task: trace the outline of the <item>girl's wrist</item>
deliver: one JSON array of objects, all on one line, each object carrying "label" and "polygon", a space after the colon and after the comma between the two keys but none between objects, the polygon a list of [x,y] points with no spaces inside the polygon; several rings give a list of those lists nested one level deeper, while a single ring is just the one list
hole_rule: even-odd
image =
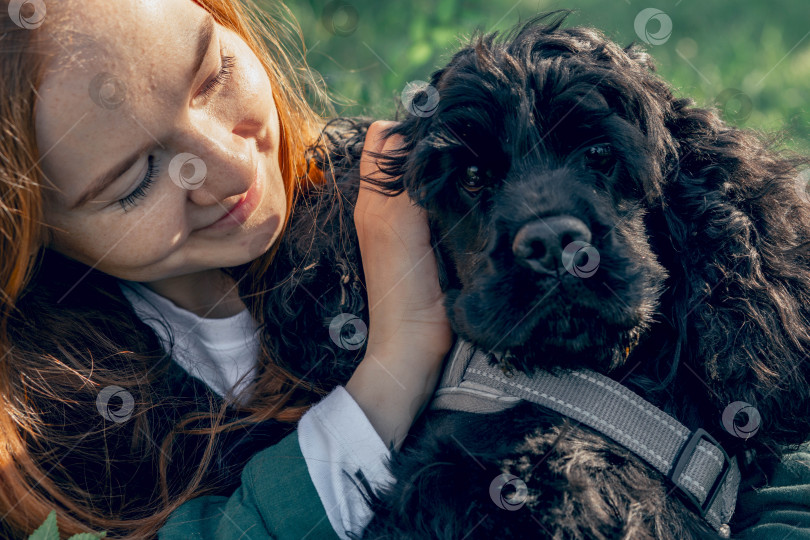
[{"label": "girl's wrist", "polygon": [[365,358],[372,357],[385,365],[397,366],[401,365],[411,370],[418,369],[426,370],[440,366],[449,349],[442,346],[437,346],[431,343],[426,343],[417,339],[403,341],[390,341],[367,345]]},{"label": "girl's wrist", "polygon": [[423,311],[417,315],[402,316],[396,321],[372,317],[369,327],[368,339],[366,351],[373,354],[378,358],[385,359],[395,362],[400,359],[406,364],[429,364],[433,362],[440,362],[449,351],[453,343],[453,335],[448,323],[444,306],[438,303],[436,308]]},{"label": "girl's wrist", "polygon": [[435,352],[423,354],[415,351],[397,350],[393,352],[380,348],[367,351],[365,357],[344,387],[361,408],[387,447],[399,448],[414,421],[426,402],[430,399],[438,381],[444,356]]}]

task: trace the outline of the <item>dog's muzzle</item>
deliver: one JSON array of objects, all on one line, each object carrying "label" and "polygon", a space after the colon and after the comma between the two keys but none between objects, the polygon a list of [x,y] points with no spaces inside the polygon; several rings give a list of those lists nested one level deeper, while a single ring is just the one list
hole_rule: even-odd
[{"label": "dog's muzzle", "polygon": [[728,522],[734,513],[741,475],[735,458],[730,458],[717,441],[701,428],[693,432],[678,421],[614,380],[590,370],[569,371],[556,375],[539,371],[531,377],[520,371],[506,373],[496,365],[490,365],[490,358],[500,356],[485,353],[468,342],[457,339],[430,408],[479,413],[494,413],[509,409],[524,400],[546,407],[604,434],[633,452],[666,476],[683,492],[699,513],[722,537],[730,537]]}]

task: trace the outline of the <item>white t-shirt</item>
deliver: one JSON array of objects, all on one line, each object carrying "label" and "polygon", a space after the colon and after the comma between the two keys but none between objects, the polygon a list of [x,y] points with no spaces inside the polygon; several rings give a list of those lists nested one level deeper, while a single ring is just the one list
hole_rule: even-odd
[{"label": "white t-shirt", "polygon": [[[347,530],[359,534],[373,516],[356,487],[344,472],[353,477],[358,468],[375,489],[393,480],[385,464],[391,454],[359,406],[343,387],[339,386],[306,412],[297,426],[299,444],[312,480],[332,526],[340,538],[348,539]],[[165,351],[169,351],[169,337],[164,324],[168,324],[174,338],[173,359],[191,375],[201,380],[224,399],[246,401],[249,396],[240,393],[251,381],[256,372],[259,344],[256,333],[257,323],[246,309],[231,317],[216,319],[204,318],[182,308],[138,282],[120,281],[120,288],[140,318],[157,332]]]}]

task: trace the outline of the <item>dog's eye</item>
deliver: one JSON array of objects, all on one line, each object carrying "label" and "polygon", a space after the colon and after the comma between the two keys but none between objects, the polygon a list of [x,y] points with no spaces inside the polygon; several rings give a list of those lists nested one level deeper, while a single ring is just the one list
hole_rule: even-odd
[{"label": "dog's eye", "polygon": [[599,144],[590,147],[585,153],[584,158],[586,166],[595,170],[608,174],[611,172],[615,164],[615,159],[612,146],[609,144]]},{"label": "dog's eye", "polygon": [[476,193],[486,186],[489,180],[489,173],[480,171],[478,166],[473,165],[473,166],[468,167],[465,174],[461,180],[462,187],[470,193]]}]

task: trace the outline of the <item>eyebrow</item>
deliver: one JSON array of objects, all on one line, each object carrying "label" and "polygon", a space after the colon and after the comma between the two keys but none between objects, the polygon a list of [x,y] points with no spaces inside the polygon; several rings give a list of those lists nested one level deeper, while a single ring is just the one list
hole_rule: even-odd
[{"label": "eyebrow", "polygon": [[[77,201],[70,206],[68,210],[74,210],[83,206],[101,193],[134,165],[138,158],[152,146],[153,142],[149,141],[109,170],[98,177],[90,183],[90,187],[81,195]],[[215,21],[210,11],[201,25],[197,35],[197,43],[192,70],[189,78],[192,82],[199,71],[211,45],[215,30]]]}]

